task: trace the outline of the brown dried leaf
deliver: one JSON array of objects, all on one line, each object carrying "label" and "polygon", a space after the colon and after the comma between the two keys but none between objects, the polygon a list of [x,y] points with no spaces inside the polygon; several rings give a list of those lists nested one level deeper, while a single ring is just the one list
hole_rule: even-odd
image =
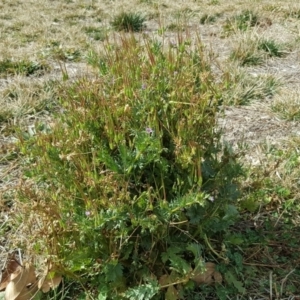
[{"label": "brown dried leaf", "polygon": [[50,291],[50,287],[49,285],[47,286],[43,286],[45,281],[46,276],[44,276],[40,278],[38,282],[38,289],[44,291],[42,292],[46,293]]},{"label": "brown dried leaf", "polygon": [[205,263],[205,269],[203,273],[202,270],[198,269],[200,270],[195,269],[194,272],[194,274],[191,279],[197,283],[198,284],[211,284],[216,282],[221,283],[222,281],[222,276],[219,272],[215,270],[215,264],[210,262],[206,262],[208,263]]},{"label": "brown dried leaf", "polygon": [[215,271],[213,275],[214,279],[215,282],[218,283],[222,283],[223,279],[221,273],[217,271]]},{"label": "brown dried leaf", "polygon": [[47,276],[42,277],[39,281],[38,284],[38,288],[42,290],[42,292],[46,293],[50,291],[50,289],[54,289],[57,287],[58,287],[62,280],[62,276],[60,275],[56,275],[52,278],[46,278]]},{"label": "brown dried leaf", "polygon": [[159,281],[160,286],[165,286],[169,284],[170,284],[170,280],[169,275],[165,274],[161,276],[158,281]]},{"label": "brown dried leaf", "polygon": [[[29,264],[27,264],[23,267],[19,266],[17,270],[13,273],[12,273],[10,277],[10,281],[7,286],[5,292],[5,299],[8,300],[14,300],[19,299],[19,296],[22,297],[22,293],[27,292],[26,286],[30,285],[28,284],[33,284],[36,280],[35,271],[34,267]],[[28,298],[23,298],[26,299]]]},{"label": "brown dried leaf", "polygon": [[28,270],[28,276],[26,286],[30,284],[35,284],[37,280],[36,276],[35,269],[32,265],[27,265],[29,266],[25,268]]},{"label": "brown dried leaf", "polygon": [[19,266],[14,272],[10,274],[10,278],[9,278],[10,280],[8,281],[11,281],[18,277],[23,271],[23,267],[19,265]]},{"label": "brown dried leaf", "polygon": [[15,272],[20,265],[17,260],[13,257],[14,258],[9,258],[6,263],[6,265],[4,271],[2,271],[2,273],[0,285],[0,291],[4,290],[10,281],[11,280],[11,276],[10,275]]},{"label": "brown dried leaf", "polygon": [[31,300],[38,292],[38,288],[36,283],[34,284],[29,286],[25,286],[22,290],[18,297],[14,300]]},{"label": "brown dried leaf", "polygon": [[177,282],[179,279],[180,281],[180,276],[177,272],[173,271],[169,274],[170,275],[166,274],[162,275],[159,279],[159,283],[161,287],[168,286],[170,284]]}]

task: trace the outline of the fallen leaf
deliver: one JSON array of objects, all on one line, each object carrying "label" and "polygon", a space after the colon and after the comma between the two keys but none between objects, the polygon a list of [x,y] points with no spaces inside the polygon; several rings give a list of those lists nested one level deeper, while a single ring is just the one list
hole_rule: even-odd
[{"label": "fallen leaf", "polygon": [[54,289],[57,287],[58,287],[62,280],[62,276],[61,275],[57,275],[52,278],[47,278],[47,276],[42,277],[39,281],[38,284],[38,288],[42,290],[42,292],[46,293],[50,291],[50,289]]},{"label": "fallen leaf", "polygon": [[169,275],[167,274],[162,275],[159,279],[159,283],[161,287],[167,286],[166,287],[170,284],[174,283],[178,281],[180,281],[180,276],[177,272],[173,270]]},{"label": "fallen leaf", "polygon": [[38,291],[37,283],[34,284],[29,286],[25,286],[22,290],[19,295],[15,300],[32,300],[35,295],[37,295]]},{"label": "fallen leaf", "polygon": [[222,277],[221,273],[215,270],[215,264],[210,262],[206,262],[204,266],[204,271],[202,268],[198,268],[194,270],[194,275],[190,278],[198,284],[211,284],[216,282],[221,283],[222,281]]},{"label": "fallen leaf", "polygon": [[222,283],[223,279],[223,278],[220,272],[219,272],[215,270],[215,271],[213,275],[215,283]]},{"label": "fallen leaf", "polygon": [[161,287],[170,284],[170,280],[169,275],[165,274],[161,276],[158,281]]},{"label": "fallen leaf", "polygon": [[[22,297],[22,293],[26,292],[26,286],[30,285],[35,283],[36,279],[35,271],[34,267],[27,263],[24,267],[20,266],[18,266],[17,270],[13,273],[12,273],[10,277],[10,281],[6,287],[5,294],[5,299],[8,300],[14,300],[19,299],[18,296]],[[23,298],[26,299],[28,298]]]},{"label": "fallen leaf", "polygon": [[15,272],[20,265],[17,260],[13,257],[12,257],[7,260],[4,271],[2,271],[2,274],[0,284],[0,291],[4,290],[10,281],[11,280],[10,275]]}]

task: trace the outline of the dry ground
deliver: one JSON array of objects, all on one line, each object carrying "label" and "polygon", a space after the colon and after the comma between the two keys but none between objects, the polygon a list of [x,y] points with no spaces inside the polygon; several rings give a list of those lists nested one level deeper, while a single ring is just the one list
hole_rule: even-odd
[{"label": "dry ground", "polygon": [[[0,228],[6,221],[7,200],[19,180],[18,162],[14,158],[14,140],[13,129],[15,124],[25,126],[29,132],[32,125],[40,119],[51,123],[51,112],[56,109],[55,104],[56,79],[62,82],[63,76],[67,74],[69,79],[84,75],[88,75],[92,72],[84,61],[91,49],[99,50],[106,35],[113,35],[113,30],[110,23],[117,14],[123,11],[137,12],[146,17],[146,25],[145,32],[150,35],[157,36],[163,31],[170,42],[179,28],[187,28],[191,35],[198,34],[206,46],[213,52],[216,72],[227,70],[230,74],[244,74],[259,84],[262,76],[271,76],[281,84],[273,95],[265,97],[253,97],[245,106],[238,105],[239,92],[236,86],[232,86],[232,95],[228,94],[224,115],[220,115],[219,125],[224,131],[224,139],[236,146],[241,143],[248,144],[248,151],[245,156],[250,163],[259,164],[265,145],[282,145],[294,137],[300,136],[299,112],[300,102],[300,4],[298,0],[281,1],[277,0],[231,0],[190,0],[178,1],[164,0],[160,1],[144,0],[113,1],[77,0],[37,0],[33,1],[3,0],[0,4],[0,62],[9,59],[14,61],[27,60],[47,65],[47,69],[39,76],[5,75],[0,73],[0,202],[2,209]],[[228,58],[236,47],[251,47],[247,44],[260,39],[270,39],[282,45],[284,56],[265,58],[258,66],[242,66]],[[226,21],[245,10],[251,10],[259,16],[257,24],[245,31],[232,30],[226,31]],[[5,238],[0,236],[0,253],[7,251]],[[205,15],[214,17],[211,22],[200,22]],[[229,106],[231,96],[237,101]]]}]

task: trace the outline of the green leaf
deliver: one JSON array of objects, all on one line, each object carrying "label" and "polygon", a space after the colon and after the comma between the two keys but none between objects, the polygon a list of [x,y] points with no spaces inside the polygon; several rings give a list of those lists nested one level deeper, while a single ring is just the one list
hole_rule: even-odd
[{"label": "green leaf", "polygon": [[246,290],[243,286],[243,283],[241,281],[237,280],[236,276],[230,271],[227,271],[225,274],[225,278],[228,284],[233,284],[234,286],[238,291],[238,292],[243,294],[247,291]]},{"label": "green leaf", "polygon": [[127,299],[134,300],[150,300],[157,294],[159,290],[159,286],[157,281],[152,281],[147,284],[141,285],[134,288],[132,288],[126,291],[124,295]]},{"label": "green leaf", "polygon": [[167,252],[162,253],[161,258],[162,256],[162,261],[165,263],[169,260],[171,264],[170,268],[173,270],[174,270],[181,274],[186,274],[191,271],[191,267],[189,263],[187,263],[187,261],[177,254],[185,250],[175,246],[172,246],[167,249]]},{"label": "green leaf", "polygon": [[101,291],[99,292],[98,296],[98,300],[106,300],[107,298],[107,293],[108,295],[107,291],[108,292],[106,287],[103,287]]},{"label": "green leaf", "polygon": [[258,199],[250,198],[248,198],[244,200],[241,203],[241,207],[247,210],[252,213],[256,211],[260,205],[260,201],[256,200]]},{"label": "green leaf", "polygon": [[114,282],[120,279],[123,275],[123,268],[121,264],[119,264],[117,260],[114,260],[110,262],[105,266],[105,273],[108,281]]},{"label": "green leaf", "polygon": [[239,213],[236,207],[237,206],[231,205],[227,205],[225,213],[225,217],[224,215],[223,220],[235,220]]},{"label": "green leaf", "polygon": [[177,300],[178,298],[178,292],[174,286],[172,285],[170,286],[169,286],[165,295],[165,300]]},{"label": "green leaf", "polygon": [[200,257],[201,259],[202,253],[202,247],[203,249],[202,245],[195,243],[191,243],[187,246],[186,250],[187,248],[187,250],[192,252],[195,258],[194,261],[198,261],[199,259]]}]

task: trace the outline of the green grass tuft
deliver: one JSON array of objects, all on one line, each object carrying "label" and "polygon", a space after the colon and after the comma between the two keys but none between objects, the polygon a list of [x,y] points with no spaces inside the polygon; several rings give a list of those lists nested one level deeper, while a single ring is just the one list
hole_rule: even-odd
[{"label": "green grass tuft", "polygon": [[281,57],[283,56],[282,47],[281,45],[277,43],[273,40],[261,40],[258,45],[258,49],[261,50],[265,51],[268,55],[268,56],[273,57]]},{"label": "green grass tuft", "polygon": [[299,91],[293,92],[292,92],[288,90],[282,90],[275,98],[272,104],[272,110],[278,114],[281,118],[291,121],[299,121],[300,119],[300,108]]},{"label": "green grass tuft", "polygon": [[234,72],[234,74],[232,70],[224,72],[223,77],[224,75],[223,82],[225,83],[221,102],[226,105],[245,105],[249,104],[252,100],[263,100],[274,95],[278,90],[279,86],[281,85],[280,81],[271,75],[265,75],[253,76],[243,71]]},{"label": "green grass tuft", "polygon": [[41,75],[45,73],[45,71],[49,70],[49,66],[47,64],[43,63],[33,62],[28,60],[14,61],[10,59],[7,59],[0,61],[0,76],[2,75],[1,74],[5,76],[21,74],[26,76],[35,75]]},{"label": "green grass tuft", "polygon": [[118,31],[129,31],[138,32],[143,30],[145,26],[144,24],[145,20],[145,18],[139,14],[137,13],[131,13],[123,12],[114,17],[114,18],[111,24],[114,29]]},{"label": "green grass tuft", "polygon": [[240,31],[245,31],[252,27],[256,26],[258,22],[259,17],[256,13],[250,10],[244,10],[238,15],[231,18],[228,18],[223,26],[224,33],[228,33]]},{"label": "green grass tuft", "polygon": [[214,15],[204,14],[200,19],[200,24],[210,24],[215,23],[217,18],[220,15],[216,14]]}]

